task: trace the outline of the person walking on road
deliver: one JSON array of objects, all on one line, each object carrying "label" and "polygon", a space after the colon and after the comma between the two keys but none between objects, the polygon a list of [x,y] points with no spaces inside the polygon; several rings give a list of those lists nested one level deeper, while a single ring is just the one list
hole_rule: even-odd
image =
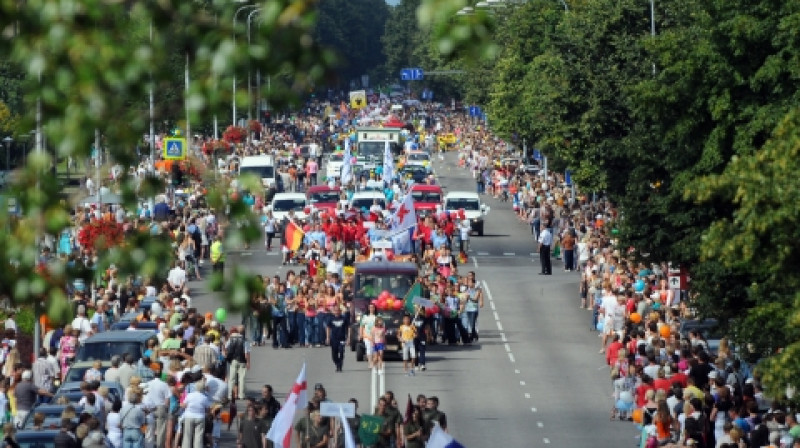
[{"label": "person walking on road", "polygon": [[213,272],[224,272],[225,252],[222,243],[222,235],[218,235],[214,237],[214,240],[210,247],[210,257],[212,264],[212,268]]},{"label": "person walking on road", "polygon": [[550,225],[546,224],[540,233],[538,238],[540,259],[542,269],[539,275],[552,275],[551,256],[551,247],[553,240],[552,234],[550,230]]},{"label": "person walking on road", "polygon": [[[235,398],[242,398],[245,396],[246,374],[250,367],[250,348],[249,344],[244,337],[244,328],[240,326],[232,328],[230,337],[226,347],[226,359],[229,363],[228,384],[228,399],[235,402]],[[238,390],[234,389],[238,386]]]},{"label": "person walking on road", "polygon": [[329,320],[327,324],[327,343],[331,348],[332,358],[336,368],[336,372],[342,372],[343,360],[344,360],[345,348],[348,344],[349,327],[346,319],[343,315],[341,306],[336,305],[333,310],[333,315]]}]

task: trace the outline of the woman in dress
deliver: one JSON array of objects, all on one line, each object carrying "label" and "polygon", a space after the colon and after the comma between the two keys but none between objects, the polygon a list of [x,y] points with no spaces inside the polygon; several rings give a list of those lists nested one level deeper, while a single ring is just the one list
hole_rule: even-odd
[{"label": "woman in dress", "polygon": [[59,343],[59,347],[60,353],[59,357],[61,364],[61,373],[62,379],[66,374],[70,364],[70,362],[76,354],[78,346],[78,331],[73,330],[72,326],[68,324],[65,327],[64,334]]}]

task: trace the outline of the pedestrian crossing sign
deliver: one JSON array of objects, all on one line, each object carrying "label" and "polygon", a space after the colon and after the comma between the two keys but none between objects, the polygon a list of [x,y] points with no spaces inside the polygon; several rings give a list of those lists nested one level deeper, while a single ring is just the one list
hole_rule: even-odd
[{"label": "pedestrian crossing sign", "polygon": [[163,142],[163,158],[166,160],[184,160],[187,156],[187,147],[185,138],[165,138]]}]

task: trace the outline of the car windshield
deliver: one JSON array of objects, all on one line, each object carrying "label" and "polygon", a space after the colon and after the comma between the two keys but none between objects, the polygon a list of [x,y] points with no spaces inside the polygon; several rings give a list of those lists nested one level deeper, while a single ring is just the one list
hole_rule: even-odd
[{"label": "car windshield", "polygon": [[132,355],[137,362],[142,357],[142,344],[136,341],[116,341],[114,342],[106,342],[84,343],[80,348],[76,360],[79,361],[92,361],[96,360],[105,361],[110,360],[113,356],[118,355],[121,357],[126,354]]},{"label": "car windshield", "polygon": [[[371,198],[361,198],[357,199],[352,199],[352,207],[358,209],[367,208],[365,209],[370,209],[375,202],[375,199]],[[381,199],[378,199],[377,202],[382,209],[386,208],[385,200]]]},{"label": "car windshield", "polygon": [[316,192],[311,194],[311,201],[315,203],[326,203],[337,202],[339,199],[339,193],[335,191],[326,191],[322,192]]},{"label": "car windshield", "polygon": [[239,172],[240,175],[248,174],[252,174],[260,178],[265,179],[274,178],[274,166],[249,166],[247,167],[240,167]]},{"label": "car windshield", "polygon": [[358,156],[368,158],[382,158],[385,150],[385,142],[361,142],[358,146]]},{"label": "car windshield", "polygon": [[419,161],[428,161],[429,159],[428,155],[426,154],[411,154],[408,156],[408,160]]},{"label": "car windshield", "polygon": [[334,153],[329,156],[329,161],[332,162],[343,162],[344,158],[344,154],[342,153]]},{"label": "car windshield", "polygon": [[415,275],[409,274],[358,274],[356,277],[356,292],[355,296],[360,299],[375,299],[382,291],[387,290],[392,294],[399,298],[404,298],[408,293],[415,280]]},{"label": "car windshield", "polygon": [[[63,382],[78,382],[83,381],[86,371],[90,369],[90,366],[83,366],[79,367],[70,367]],[[108,366],[101,366],[100,372],[104,375],[106,370],[108,369]]]},{"label": "car windshield", "polygon": [[416,191],[412,191],[412,197],[414,201],[420,202],[424,202],[428,203],[433,202],[437,203],[441,202],[441,197],[440,193],[436,192]]},{"label": "car windshield", "polygon": [[404,171],[411,173],[423,173],[425,172],[425,168],[419,165],[406,165],[408,166],[404,167]]},{"label": "car windshield", "polygon": [[281,199],[273,201],[273,211],[287,212],[291,210],[303,210],[305,206],[305,200],[301,199]]},{"label": "car windshield", "polygon": [[447,201],[447,210],[456,210],[463,209],[469,211],[476,211],[480,210],[480,205],[478,199],[451,199]]}]

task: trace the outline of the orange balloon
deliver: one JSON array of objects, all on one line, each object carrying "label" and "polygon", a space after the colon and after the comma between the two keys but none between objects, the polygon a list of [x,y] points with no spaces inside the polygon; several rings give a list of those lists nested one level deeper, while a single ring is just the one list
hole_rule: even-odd
[{"label": "orange balloon", "polygon": [[667,325],[662,325],[659,329],[659,333],[662,338],[667,338],[669,337],[671,333],[671,328]]},{"label": "orange balloon", "polygon": [[641,322],[641,315],[638,313],[635,312],[630,314],[630,319],[633,323],[637,324]]},{"label": "orange balloon", "polygon": [[643,413],[641,409],[638,408],[633,410],[632,415],[632,420],[636,423],[642,423],[643,419]]}]

